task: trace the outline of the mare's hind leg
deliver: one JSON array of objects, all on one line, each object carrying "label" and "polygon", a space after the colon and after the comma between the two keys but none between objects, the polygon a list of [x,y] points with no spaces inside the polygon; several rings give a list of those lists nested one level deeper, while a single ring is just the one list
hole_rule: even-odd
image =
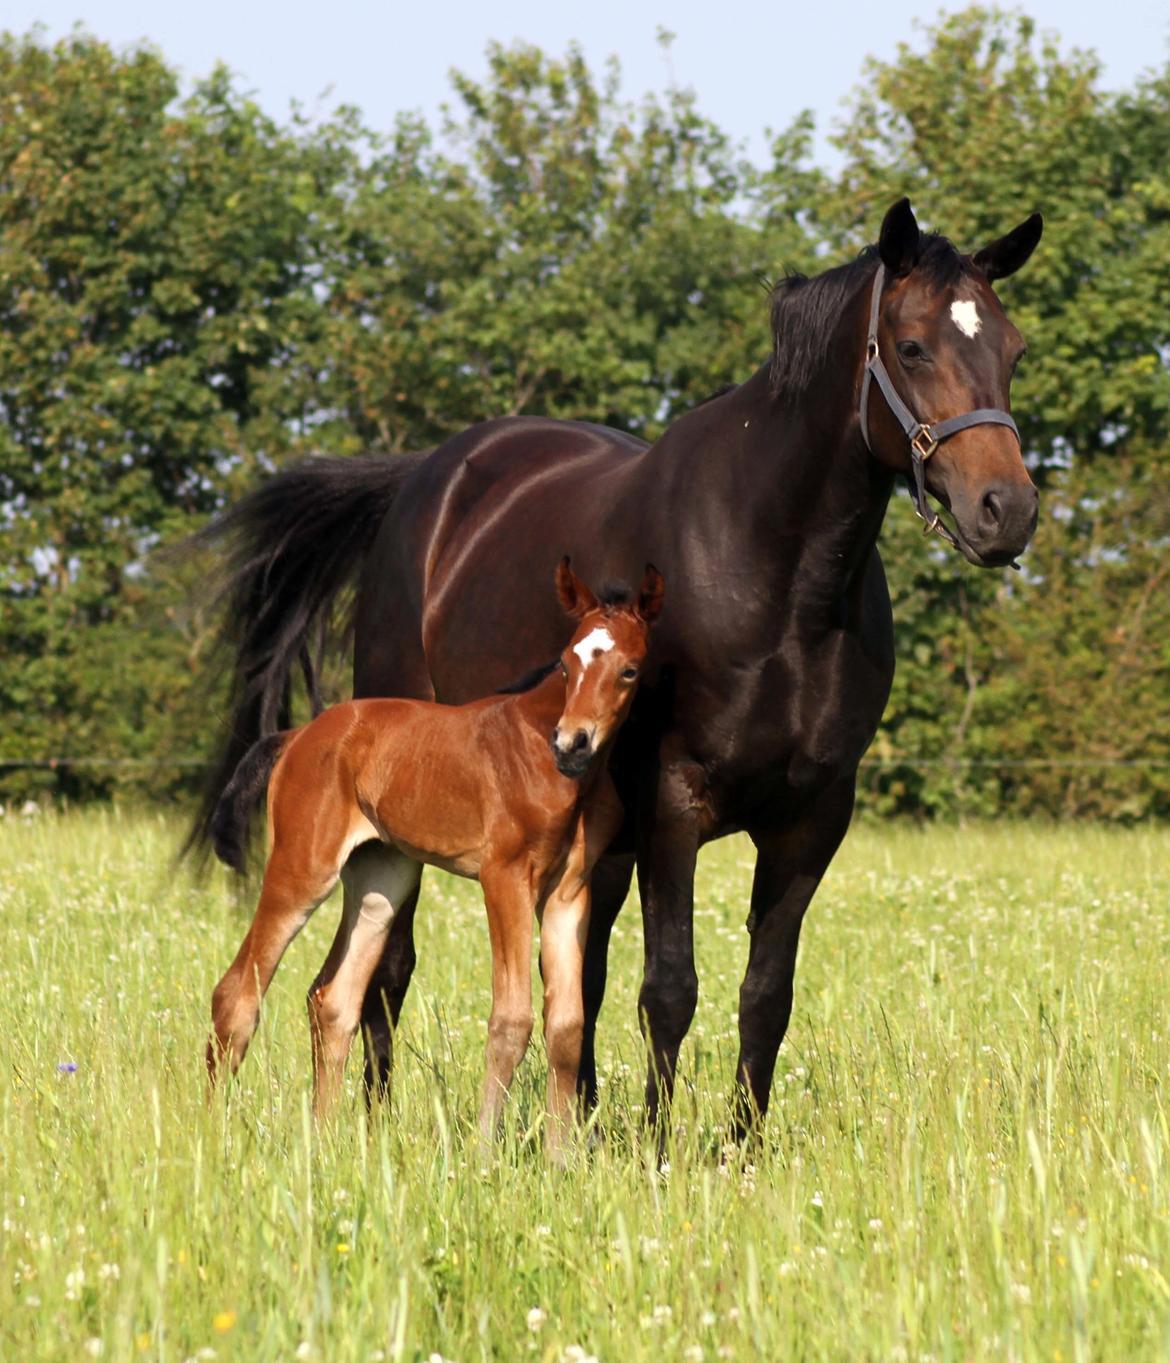
[{"label": "mare's hind leg", "polygon": [[225,1062],[232,1074],[238,1069],[258,1022],[261,1002],[284,952],[311,915],[336,884],[336,871],[304,867],[278,849],[273,852],[266,868],[256,914],[233,962],[213,992],[212,1006],[213,1031],[208,1043],[206,1057],[210,1085],[214,1085]]},{"label": "mare's hind leg", "polygon": [[341,1092],[345,1063],[362,1018],[363,1001],[397,911],[408,902],[416,902],[421,870],[420,864],[394,848],[373,841],[355,849],[342,871],[344,903],[342,920],[330,952],[307,997],[313,1053],[315,1111],[318,1117],[326,1116]]},{"label": "mare's hind leg", "polygon": [[504,1104],[515,1072],[527,1049],[533,1026],[531,971],[531,945],[535,906],[527,866],[484,869],[481,874],[492,949],[492,1003],[486,1050],[486,1073],[480,1117],[480,1132],[485,1143],[494,1136],[502,1116]]}]

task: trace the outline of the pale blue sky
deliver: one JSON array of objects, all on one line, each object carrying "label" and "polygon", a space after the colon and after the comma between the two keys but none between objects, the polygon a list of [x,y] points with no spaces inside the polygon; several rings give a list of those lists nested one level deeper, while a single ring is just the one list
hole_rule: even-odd
[{"label": "pale blue sky", "polygon": [[[625,94],[635,96],[674,82],[696,89],[702,110],[760,158],[765,127],[782,128],[805,106],[815,109],[820,132],[825,133],[860,76],[865,56],[892,57],[899,41],[921,41],[913,20],[936,17],[941,7],[927,0],[886,0],[735,5],[708,0],[669,4],[658,0],[594,0],[589,5],[550,4],[548,0],[499,0],[480,6],[461,0],[339,0],[309,5],[302,0],[198,0],[168,5],[130,0],[0,0],[0,26],[20,33],[40,20],[53,38],[67,32],[75,21],[119,47],[147,38],[190,78],[205,74],[217,59],[225,60],[272,114],[283,115],[293,97],[312,107],[356,103],[374,127],[387,128],[399,110],[419,109],[431,116],[449,92],[448,71],[453,66],[481,75],[487,41],[523,38],[556,53],[576,38],[597,69],[609,53],[621,57]],[[1055,29],[1067,45],[1093,47],[1104,60],[1106,86],[1121,87],[1170,56],[1170,11],[1162,0],[1032,0],[1023,7],[1045,28]],[[660,23],[676,34],[669,69],[654,36]]]}]

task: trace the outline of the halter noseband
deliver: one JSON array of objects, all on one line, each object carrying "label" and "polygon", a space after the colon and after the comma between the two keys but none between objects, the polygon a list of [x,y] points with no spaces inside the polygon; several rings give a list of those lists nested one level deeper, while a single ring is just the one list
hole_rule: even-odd
[{"label": "halter noseband", "polygon": [[912,474],[906,477],[917,515],[924,521],[924,534],[937,533],[954,548],[960,549],[957,539],[937,514],[930,509],[925,488],[924,465],[942,442],[962,430],[981,424],[997,424],[1009,427],[1020,441],[1019,432],[1011,415],[1001,409],[981,408],[934,423],[919,422],[899,395],[879,353],[878,336],[879,309],[885,274],[885,265],[879,262],[873,284],[866,345],[866,357],[860,399],[860,424],[865,445],[872,451],[868,431],[867,408],[871,379],[875,379],[892,413],[904,430],[910,443]]}]

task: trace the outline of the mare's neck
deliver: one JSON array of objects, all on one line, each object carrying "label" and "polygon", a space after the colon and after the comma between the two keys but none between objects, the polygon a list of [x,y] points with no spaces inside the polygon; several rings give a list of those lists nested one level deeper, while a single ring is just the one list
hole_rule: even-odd
[{"label": "mare's neck", "polygon": [[830,623],[839,618],[841,604],[856,589],[877,538],[893,487],[893,474],[875,461],[862,440],[858,415],[868,289],[865,284],[844,310],[825,361],[802,394],[782,400],[772,396],[768,365],[740,386],[692,411],[675,423],[646,458],[654,473],[668,483],[680,526],[676,549],[697,582],[757,573],[760,587],[783,605],[785,615]]}]

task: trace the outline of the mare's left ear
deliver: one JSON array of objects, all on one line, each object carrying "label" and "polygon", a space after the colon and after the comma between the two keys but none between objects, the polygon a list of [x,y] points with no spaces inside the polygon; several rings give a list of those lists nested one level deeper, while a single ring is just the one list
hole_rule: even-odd
[{"label": "mare's left ear", "polygon": [[561,560],[556,571],[555,579],[558,598],[566,613],[575,618],[580,618],[599,605],[598,601],[590,589],[576,574],[571,568],[570,559],[567,554]]},{"label": "mare's left ear", "polygon": [[1041,213],[1033,213],[1028,219],[1004,236],[990,243],[974,255],[974,263],[984,271],[989,281],[1012,275],[1024,265],[1033,252],[1041,237],[1043,228],[1043,219]]},{"label": "mare's left ear", "polygon": [[647,562],[639,591],[636,613],[648,624],[653,624],[660,614],[663,602],[665,585],[663,575],[653,564]]}]

